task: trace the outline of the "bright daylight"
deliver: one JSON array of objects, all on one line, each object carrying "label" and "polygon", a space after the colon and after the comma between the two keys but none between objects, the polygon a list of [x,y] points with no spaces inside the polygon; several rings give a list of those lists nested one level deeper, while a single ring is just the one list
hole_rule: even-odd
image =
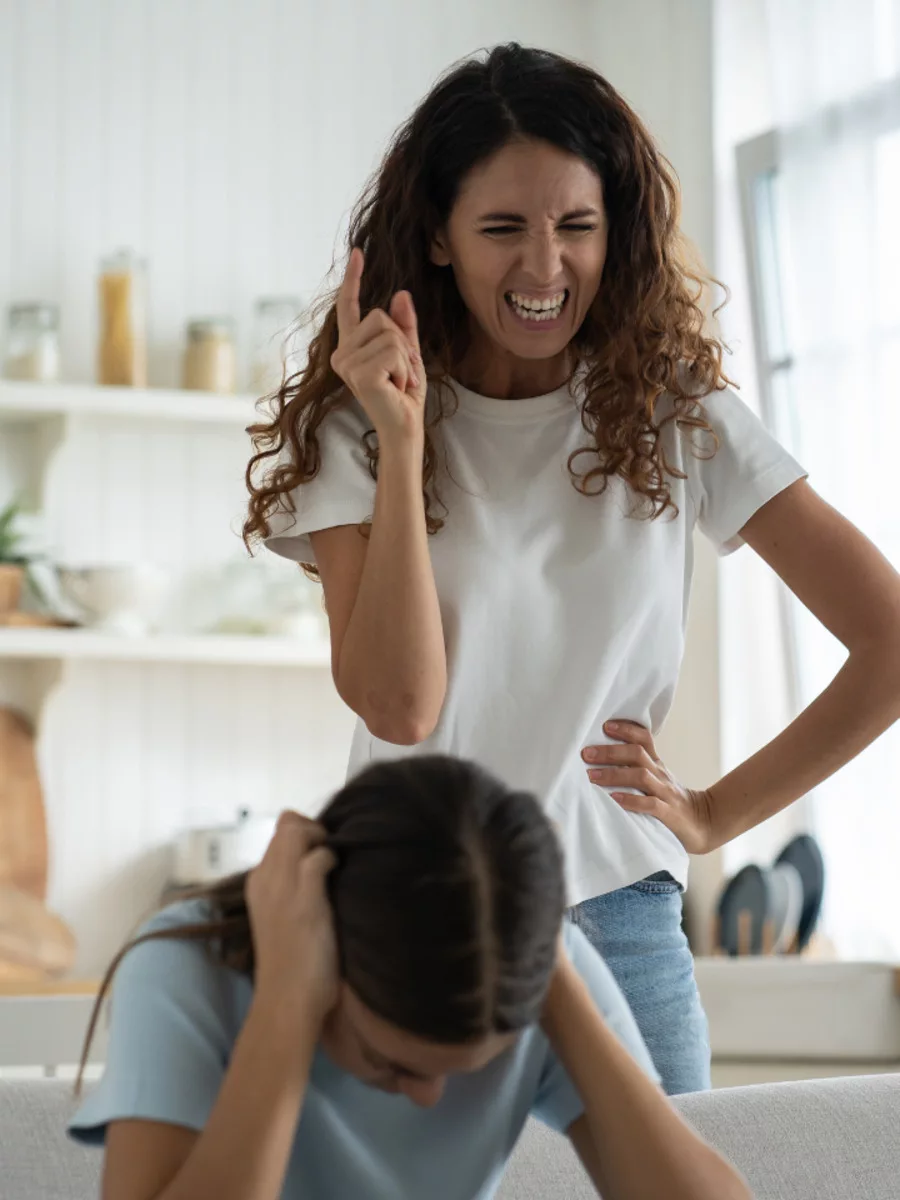
[{"label": "bright daylight", "polygon": [[16,1200],[898,1200],[900,1082],[900,520],[894,486],[900,426],[900,0],[425,0],[0,0],[0,1195]]}]

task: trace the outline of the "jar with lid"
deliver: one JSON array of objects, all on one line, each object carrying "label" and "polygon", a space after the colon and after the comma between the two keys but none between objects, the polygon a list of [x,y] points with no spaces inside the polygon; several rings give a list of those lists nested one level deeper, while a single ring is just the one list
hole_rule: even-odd
[{"label": "jar with lid", "polygon": [[147,387],[146,274],[145,263],[130,250],[122,249],[101,261],[99,281],[100,337],[98,352],[98,376],[100,384],[142,387]]},{"label": "jar with lid", "polygon": [[57,305],[42,303],[11,305],[8,311],[7,343],[4,370],[5,376],[10,379],[43,382],[54,382],[59,378],[60,355],[59,348],[59,311]]},{"label": "jar with lid", "polygon": [[252,388],[258,395],[268,395],[278,390],[284,377],[289,378],[305,365],[306,339],[297,321],[304,308],[304,301],[298,296],[259,297],[254,309]]},{"label": "jar with lid", "polygon": [[225,393],[235,392],[236,382],[235,323],[229,316],[194,320],[187,324],[187,344],[184,356],[182,384],[185,389]]}]

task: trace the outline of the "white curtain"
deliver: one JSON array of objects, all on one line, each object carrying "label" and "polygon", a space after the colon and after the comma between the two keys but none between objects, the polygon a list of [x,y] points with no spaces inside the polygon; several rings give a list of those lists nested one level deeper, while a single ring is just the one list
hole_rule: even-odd
[{"label": "white curtain", "polygon": [[[900,569],[900,415],[900,0],[770,0],[765,9],[773,114],[779,137],[778,227],[785,328],[792,364],[775,402],[791,407],[794,452],[809,470],[811,484],[869,536]],[[900,727],[896,727],[809,797],[806,821],[824,850],[829,875],[823,929],[843,959],[900,958]],[[825,686],[844,660],[845,650],[796,603],[793,611],[797,653],[797,691],[804,704]]]}]

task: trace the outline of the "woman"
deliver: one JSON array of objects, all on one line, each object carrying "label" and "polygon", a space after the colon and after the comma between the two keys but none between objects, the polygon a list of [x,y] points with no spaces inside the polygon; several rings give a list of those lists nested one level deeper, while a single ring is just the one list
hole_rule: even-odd
[{"label": "woman", "polygon": [[530,1110],[569,1135],[605,1200],[663,1195],[694,1200],[749,1200],[740,1176],[685,1124],[647,1075],[658,1077],[620,992],[597,954],[571,924],[561,940],[564,895],[561,856],[552,830],[534,796],[510,790],[474,764],[437,756],[370,766],[331,800],[317,824],[284,813],[261,865],[245,878],[232,879],[160,914],[125,954],[115,985],[107,1069],[69,1128],[81,1141],[105,1140],[104,1200],[250,1200],[352,1198],[371,1200],[471,1200],[491,1195]]},{"label": "woman", "polygon": [[[257,452],[247,472],[252,497],[244,535],[314,568],[325,589],[336,689],[359,717],[348,769],[398,754],[445,752],[479,761],[509,783],[536,792],[563,837],[571,915],[603,956],[623,989],[669,1095],[709,1087],[709,1036],[680,919],[690,854],[707,853],[786,807],[857,754],[900,715],[900,579],[875,548],[809,488],[803,472],[726,385],[721,343],[704,332],[703,276],[688,269],[679,233],[677,183],[639,120],[612,88],[591,69],[545,52],[510,45],[458,66],[437,83],[396,137],[349,226],[350,257],[342,287],[326,300],[307,368],[280,389],[274,421],[254,427]],[[670,776],[653,741],[671,705],[682,657],[695,525],[725,554],[746,541],[849,649],[849,660],[829,688],[775,740],[710,787],[688,789]]]}]

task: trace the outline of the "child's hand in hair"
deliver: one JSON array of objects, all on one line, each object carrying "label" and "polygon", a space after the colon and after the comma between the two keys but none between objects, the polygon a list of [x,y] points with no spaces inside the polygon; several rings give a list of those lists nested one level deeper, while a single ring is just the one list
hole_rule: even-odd
[{"label": "child's hand in hair", "polygon": [[324,882],[335,861],[333,853],[322,845],[326,833],[321,826],[293,811],[283,811],[279,818],[275,833],[260,864],[248,874],[245,889],[255,956],[255,986],[258,994],[265,993],[271,1002],[299,1005],[319,1023],[337,1001],[339,984],[338,959],[331,909]]},{"label": "child's hand in hair", "polygon": [[420,353],[416,312],[411,294],[406,291],[396,292],[387,311],[376,308],[360,318],[360,285],[364,267],[364,256],[361,249],[353,248],[336,303],[339,340],[331,359],[332,368],[360,403],[376,430],[381,448],[390,440],[418,442],[424,435],[424,414],[427,383]]}]

